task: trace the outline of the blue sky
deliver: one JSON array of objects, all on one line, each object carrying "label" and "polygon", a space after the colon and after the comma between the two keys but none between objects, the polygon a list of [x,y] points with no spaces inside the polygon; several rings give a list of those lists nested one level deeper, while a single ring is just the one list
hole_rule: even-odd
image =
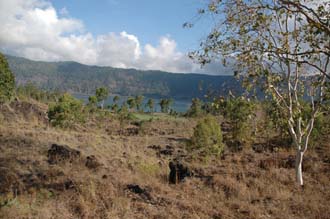
[{"label": "blue sky", "polygon": [[226,74],[230,72],[219,63],[212,63],[201,70],[200,66],[187,57],[187,53],[198,48],[200,42],[207,34],[212,26],[211,19],[207,18],[198,21],[195,27],[188,29],[182,27],[183,23],[195,20],[198,8],[205,7],[206,0],[81,0],[0,0],[0,22],[2,26],[0,30],[0,51],[9,54],[41,61],[74,61],[89,65],[109,66],[123,68],[133,68],[147,70],[160,70],[172,72],[217,74]]},{"label": "blue sky", "polygon": [[209,31],[209,25],[205,22],[200,21],[196,23],[196,27],[187,29],[182,27],[183,23],[192,20],[197,15],[197,9],[203,6],[203,0],[113,0],[98,0],[94,1],[88,0],[51,0],[52,3],[59,12],[65,8],[71,17],[80,19],[84,22],[87,29],[96,35],[103,34],[110,32],[119,32],[126,31],[127,33],[136,35],[142,44],[151,43],[156,46],[160,37],[168,35],[175,40],[180,51],[186,52],[198,47],[200,39]]}]

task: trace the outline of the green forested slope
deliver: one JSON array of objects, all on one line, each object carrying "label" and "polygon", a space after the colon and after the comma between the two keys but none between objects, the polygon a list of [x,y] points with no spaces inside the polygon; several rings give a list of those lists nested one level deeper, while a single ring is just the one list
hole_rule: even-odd
[{"label": "green forested slope", "polygon": [[131,69],[124,69],[108,67],[103,67],[83,65],[75,62],[40,62],[12,56],[7,56],[9,64],[16,77],[17,84],[24,84],[28,82],[32,82],[40,87],[44,89],[59,90],[73,92],[84,93],[88,94],[94,92],[97,87],[106,86],[111,92],[122,95],[135,95],[140,94],[148,96],[163,97],[169,97],[186,99],[190,99],[197,96],[201,97],[209,90],[216,91],[225,94],[231,89],[237,92],[241,91],[239,84],[232,76],[215,76],[196,74],[188,74],[170,73],[159,71],[146,71]]}]

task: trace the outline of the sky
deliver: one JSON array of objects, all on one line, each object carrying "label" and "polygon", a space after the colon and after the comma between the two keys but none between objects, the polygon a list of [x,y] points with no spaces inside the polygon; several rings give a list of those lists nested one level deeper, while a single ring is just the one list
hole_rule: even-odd
[{"label": "sky", "polygon": [[217,74],[227,74],[228,70],[219,63],[213,63],[201,69],[199,65],[195,63],[187,57],[187,53],[197,49],[201,41],[207,34],[212,26],[209,19],[199,20],[193,28],[182,28],[183,23],[194,20],[197,14],[197,10],[205,5],[205,0],[85,0],[0,0],[0,51],[4,53],[41,61],[74,61],[90,65],[108,66],[124,68],[133,68],[145,70],[162,70],[172,72]]}]

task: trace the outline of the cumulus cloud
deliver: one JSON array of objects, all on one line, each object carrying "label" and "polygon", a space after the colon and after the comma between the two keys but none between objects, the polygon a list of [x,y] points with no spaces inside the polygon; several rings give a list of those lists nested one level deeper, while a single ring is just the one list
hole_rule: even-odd
[{"label": "cumulus cloud", "polygon": [[35,60],[50,61],[59,61],[70,60],[79,62],[84,64],[88,64],[126,68],[135,68],[149,70],[161,70],[173,72],[200,72],[207,71],[211,73],[216,71],[211,68],[222,69],[221,65],[212,65],[205,69],[200,69],[199,65],[195,64],[184,54],[177,49],[176,42],[168,36],[161,37],[158,45],[154,46],[149,43],[141,47],[138,37],[124,31],[120,33],[111,33],[95,36],[86,30],[82,21],[70,17],[68,10],[65,7],[57,12],[50,2],[46,0],[0,0],[0,20],[1,24],[0,33],[0,50],[6,53],[24,57]]}]

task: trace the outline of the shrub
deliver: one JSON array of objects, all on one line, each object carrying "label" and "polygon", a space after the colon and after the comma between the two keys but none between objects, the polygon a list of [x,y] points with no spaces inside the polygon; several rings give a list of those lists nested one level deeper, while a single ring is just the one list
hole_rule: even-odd
[{"label": "shrub", "polygon": [[64,128],[70,127],[76,123],[80,123],[84,121],[83,103],[69,94],[64,94],[64,95],[60,97],[58,102],[57,103],[50,106],[48,112],[48,118],[52,125],[57,126]]},{"label": "shrub", "polygon": [[254,115],[255,104],[243,97],[231,97],[227,99],[220,101],[219,109],[223,114],[225,118],[229,120],[232,125],[232,136],[234,141],[237,141],[242,143],[247,142],[251,142],[253,134],[252,119]]},{"label": "shrub", "polygon": [[194,132],[192,137],[191,140],[188,145],[188,149],[191,151],[196,151],[201,152],[206,155],[220,155],[223,150],[224,147],[222,134],[220,126],[218,122],[214,116],[208,115],[207,116],[200,120],[195,128],[194,127]]},{"label": "shrub", "polygon": [[189,110],[188,111],[186,115],[189,117],[197,117],[201,116],[204,112],[202,108],[203,106],[203,102],[197,98],[193,98],[195,99],[192,99],[192,103]]},{"label": "shrub", "polygon": [[11,100],[14,95],[15,91],[15,78],[9,67],[8,63],[4,55],[0,53],[0,103],[3,103]]}]

